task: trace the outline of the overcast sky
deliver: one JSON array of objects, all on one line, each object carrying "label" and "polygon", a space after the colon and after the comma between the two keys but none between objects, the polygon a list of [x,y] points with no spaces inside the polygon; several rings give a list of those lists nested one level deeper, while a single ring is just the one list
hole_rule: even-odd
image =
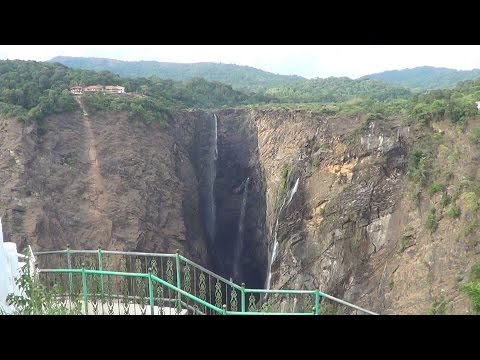
[{"label": "overcast sky", "polygon": [[122,60],[150,60],[187,63],[196,62],[206,62],[229,63],[251,66],[275,73],[284,74],[295,74],[310,78],[316,77],[343,76],[355,78],[368,74],[389,70],[409,68],[426,65],[466,70],[480,67],[480,45],[331,45],[148,45],[0,45],[0,59],[26,59],[44,61],[56,56],[83,56],[112,58]]}]

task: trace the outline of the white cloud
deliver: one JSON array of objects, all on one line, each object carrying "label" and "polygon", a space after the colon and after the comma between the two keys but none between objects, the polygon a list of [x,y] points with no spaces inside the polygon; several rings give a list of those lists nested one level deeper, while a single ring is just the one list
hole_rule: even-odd
[{"label": "white cloud", "polygon": [[0,57],[4,59],[26,59],[44,61],[58,55],[71,56],[89,56],[115,58],[122,60],[150,60],[180,62],[213,62],[232,63],[251,66],[275,73],[288,74],[296,74],[307,77],[347,76],[355,78],[369,73],[427,65],[467,70],[480,67],[480,46],[476,45],[356,45],[352,46],[342,45],[313,46],[301,45],[139,45],[1,45],[0,50]]}]

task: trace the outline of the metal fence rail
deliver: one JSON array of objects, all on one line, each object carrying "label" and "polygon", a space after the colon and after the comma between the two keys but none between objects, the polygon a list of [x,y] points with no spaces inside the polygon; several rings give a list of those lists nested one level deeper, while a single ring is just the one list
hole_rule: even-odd
[{"label": "metal fence rail", "polygon": [[[241,315],[268,314],[314,315],[335,314],[377,314],[317,290],[281,290],[247,289],[244,283],[240,286],[214,273],[179,254],[164,254],[95,250],[71,250],[68,246],[66,250],[39,252],[35,253],[37,264],[43,277],[42,281],[61,288],[65,304],[71,303],[74,296],[83,293],[84,303],[84,311],[96,313],[114,313],[123,306],[122,313],[146,313],[150,305],[150,311],[161,313],[166,311],[193,314],[237,314]],[[135,303],[133,308],[125,305]],[[86,290],[88,301],[84,300]]]},{"label": "metal fence rail", "polygon": [[[45,287],[55,293],[58,299],[63,305],[71,310],[74,305],[80,303],[84,314],[103,315],[113,315],[117,314],[126,315],[199,315],[206,314],[199,309],[208,309],[211,313],[225,315],[227,310],[212,305],[165,281],[150,273],[132,273],[98,270],[83,269],[39,269],[39,279]],[[134,287],[129,289],[130,284]],[[133,280],[129,284],[128,280]]]}]

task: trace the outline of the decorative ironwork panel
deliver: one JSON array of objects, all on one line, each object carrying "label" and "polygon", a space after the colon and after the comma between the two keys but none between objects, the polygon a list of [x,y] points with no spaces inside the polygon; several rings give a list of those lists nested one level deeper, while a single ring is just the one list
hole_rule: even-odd
[{"label": "decorative ironwork panel", "polygon": [[237,292],[232,286],[231,290],[230,299],[230,310],[236,312],[237,310],[238,303],[237,296]]},{"label": "decorative ironwork panel", "polygon": [[170,257],[167,261],[166,270],[166,281],[171,284],[174,284],[174,275],[173,266],[173,262],[171,258]]},{"label": "decorative ironwork panel", "polygon": [[158,277],[158,267],[156,259],[152,259],[150,263],[150,271],[152,275],[154,275]]},{"label": "decorative ironwork panel", "polygon": [[256,304],[256,299],[254,295],[255,294],[250,294],[249,299],[248,311],[251,312],[255,312],[257,311]]},{"label": "decorative ironwork panel", "polygon": [[156,282],[155,281],[156,298],[159,299],[158,306],[158,314],[160,315],[164,315],[164,290],[162,285]]},{"label": "decorative ironwork panel", "polygon": [[215,284],[215,306],[219,307],[217,308],[222,308],[222,297],[221,284],[219,280],[218,278]]},{"label": "decorative ironwork panel", "polygon": [[187,263],[184,267],[184,273],[183,286],[183,290],[186,292],[191,293],[191,282],[190,267]]},{"label": "decorative ironwork panel", "polygon": [[107,307],[108,315],[113,315],[114,313],[113,293],[112,276],[107,276],[106,288],[107,296]]},{"label": "decorative ironwork panel", "polygon": [[199,276],[199,298],[205,301],[206,301],[206,278],[204,273],[202,272]]}]

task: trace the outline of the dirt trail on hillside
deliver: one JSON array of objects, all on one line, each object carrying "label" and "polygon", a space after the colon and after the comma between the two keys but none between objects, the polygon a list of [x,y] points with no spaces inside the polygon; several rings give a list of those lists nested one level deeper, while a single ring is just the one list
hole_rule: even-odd
[{"label": "dirt trail on hillside", "polygon": [[98,219],[104,213],[107,202],[107,193],[105,189],[97,158],[96,143],[91,124],[88,114],[81,98],[77,96],[75,99],[81,107],[83,114],[83,123],[86,131],[85,146],[88,152],[88,157],[90,166],[88,173],[88,189],[90,204],[90,209]]}]

